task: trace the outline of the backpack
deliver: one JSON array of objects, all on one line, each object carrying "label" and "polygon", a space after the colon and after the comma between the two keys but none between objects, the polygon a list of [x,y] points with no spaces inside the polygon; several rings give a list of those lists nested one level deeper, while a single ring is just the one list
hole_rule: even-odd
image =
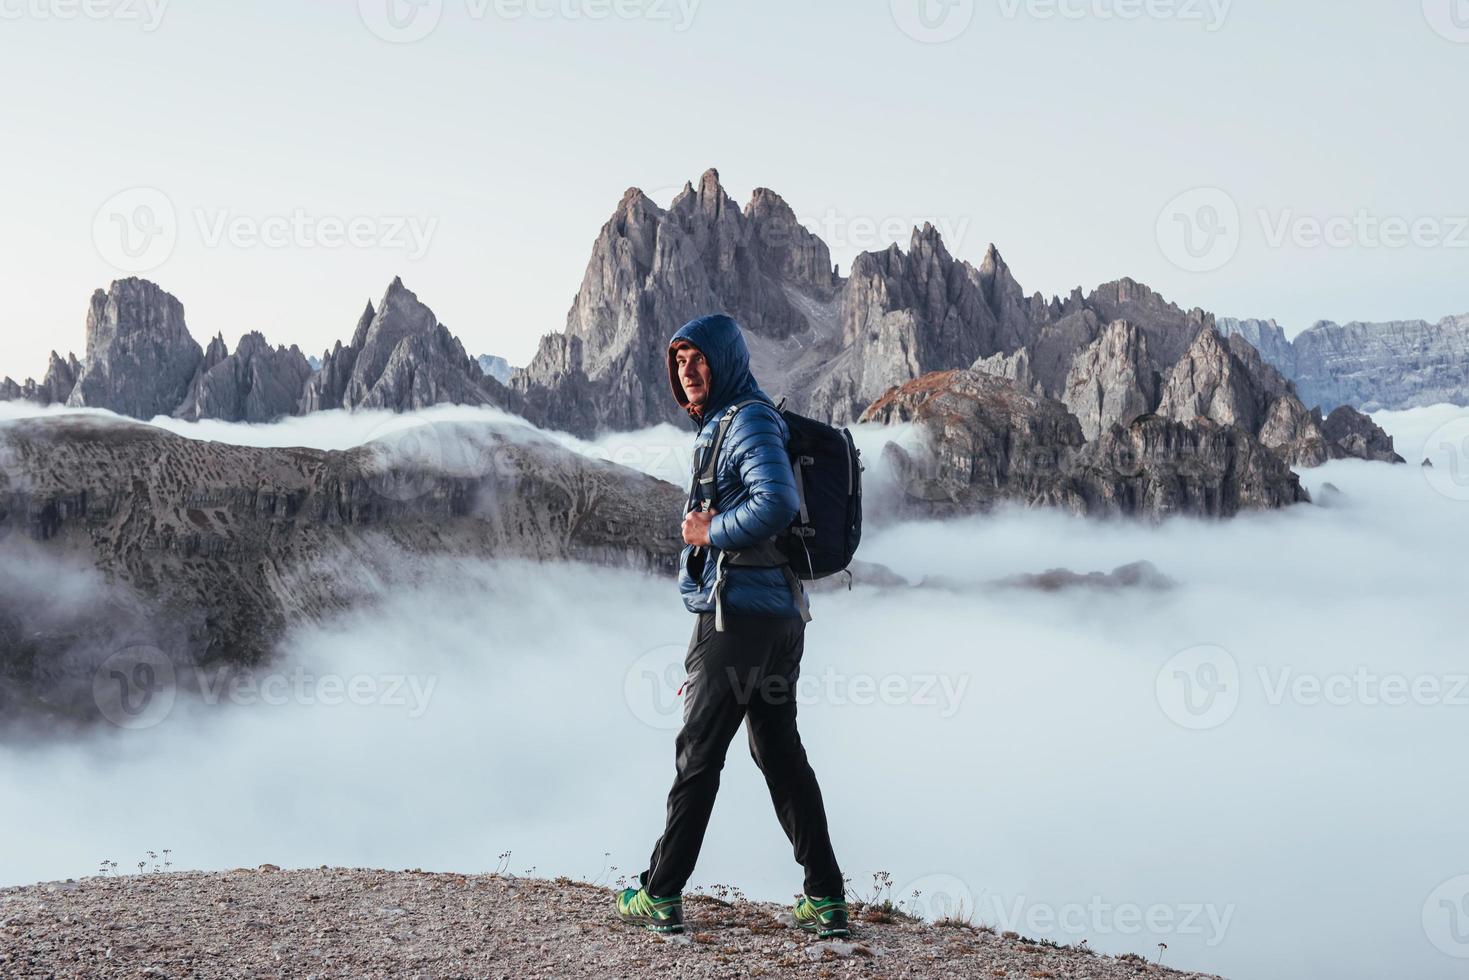
[{"label": "backpack", "polygon": [[[840,429],[784,409],[785,398],[776,407],[788,426],[787,448],[800,501],[799,513],[788,527],[754,548],[720,555],[722,564],[761,567],[785,566],[788,579],[815,580],[845,571],[851,588],[849,565],[860,542],[862,526],[861,477],[864,468],[848,428]],[[718,457],[726,431],[739,409],[760,399],[751,399],[730,405],[721,416],[709,452],[690,489],[688,510],[695,506],[699,486],[714,487]],[[799,582],[792,582],[792,590],[807,619]]]}]

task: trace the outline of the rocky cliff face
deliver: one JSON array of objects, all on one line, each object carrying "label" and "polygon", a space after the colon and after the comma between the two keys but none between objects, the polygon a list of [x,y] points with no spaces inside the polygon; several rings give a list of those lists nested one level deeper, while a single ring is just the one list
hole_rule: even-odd
[{"label": "rocky cliff face", "polygon": [[92,297],[86,324],[86,361],[67,400],[67,405],[103,408],[142,419],[171,414],[183,400],[204,356],[186,328],[183,304],[153,283],[135,278],[114,281],[108,291],[97,290]]},{"label": "rocky cliff face", "polygon": [[[1316,466],[1330,459],[1352,457],[1394,462],[1390,437],[1368,417],[1347,406],[1341,407],[1337,424],[1338,438],[1327,435],[1319,409],[1307,409],[1290,381],[1263,360],[1259,352],[1239,334],[1229,336],[1227,343],[1212,329],[1200,333],[1166,379],[1157,412],[1184,422],[1201,416],[1224,426],[1236,426],[1251,433],[1291,465]],[[1360,435],[1357,439],[1342,438],[1348,431]]]},{"label": "rocky cliff face", "polygon": [[271,347],[259,332],[251,332],[243,337],[234,353],[229,354],[222,336],[218,335],[211,341],[184,401],[173,413],[175,417],[195,421],[206,418],[235,422],[267,423],[296,413],[303,388],[313,371],[296,345]]},{"label": "rocky cliff face", "polygon": [[47,372],[40,383],[29,377],[22,386],[8,376],[0,381],[0,400],[26,399],[42,405],[65,404],[75,386],[77,378],[83,368],[72,353],[63,361],[54,349],[50,354]]},{"label": "rocky cliff face", "polygon": [[1320,429],[1326,441],[1330,456],[1334,459],[1352,458],[1393,463],[1405,463],[1404,459],[1395,452],[1393,438],[1363,414],[1348,406],[1337,406],[1323,422],[1316,414]]},{"label": "rocky cliff face", "polygon": [[952,258],[935,228],[927,224],[913,232],[906,254],[896,244],[880,253],[863,253],[855,260],[841,297],[842,345],[848,356],[832,366],[806,401],[795,403],[838,424],[855,420],[872,400],[888,388],[932,371],[970,365],[978,359],[1015,352],[1032,330],[1029,305],[997,251],[991,246],[982,269]]},{"label": "rocky cliff face", "polygon": [[[391,580],[420,556],[567,558],[671,571],[680,547],[676,515],[683,490],[622,467],[576,455],[522,425],[419,424],[378,442],[344,452],[244,447],[183,438],[150,425],[76,415],[20,420],[0,426],[7,466],[0,470],[0,546],[6,567],[28,566],[36,577],[73,564],[87,571],[59,575],[47,602],[27,601],[18,589],[0,589],[0,685],[29,692],[60,691],[124,643],[146,643],[189,662],[255,663],[269,656],[288,623],[320,618],[374,597],[366,582]],[[54,600],[71,595],[64,609]]]},{"label": "rocky cliff face", "polygon": [[1199,332],[1195,340],[1169,372],[1163,384],[1157,409],[1159,414],[1186,422],[1202,416],[1222,425],[1240,427],[1252,432],[1257,431],[1263,420],[1266,395],[1244,362],[1230,351],[1224,339],[1214,330]]},{"label": "rocky cliff face", "polygon": [[1221,317],[1216,319],[1216,325],[1221,334],[1226,337],[1240,336],[1259,352],[1266,362],[1275,367],[1288,378],[1295,375],[1295,355],[1294,348],[1282,329],[1275,320],[1243,319]]},{"label": "rocky cliff face", "polygon": [[512,376],[511,388],[524,398],[527,417],[540,425],[586,435],[601,429],[632,429],[660,422],[686,423],[668,388],[665,350],[668,338],[687,321],[710,312],[729,312],[745,328],[756,376],[775,395],[788,375],[822,361],[813,351],[835,332],[834,294],[838,284],[826,245],[799,225],[788,205],[770,190],[759,189],[743,211],[734,204],[711,169],[696,186],[688,184],[665,211],[636,188],[629,190],[599,234],[564,332],[545,336],[532,362]]},{"label": "rocky cliff face", "polygon": [[1098,439],[1115,423],[1126,426],[1139,416],[1151,412],[1158,401],[1159,377],[1149,356],[1145,335],[1134,325],[1124,319],[1111,323],[1092,344],[1080,351],[1074,359],[1065,384],[1064,401],[1071,412],[1078,417],[1088,441]]},{"label": "rocky cliff face", "polygon": [[[1065,301],[1054,297],[1048,304],[1038,295],[1025,302],[1027,324],[1016,329],[1007,341],[1028,352],[1029,368],[1038,390],[1053,398],[1067,400],[1072,381],[1097,374],[1106,359],[1092,349],[1110,326],[1120,322],[1134,339],[1121,344],[1118,336],[1110,338],[1104,351],[1135,362],[1130,369],[1140,385],[1148,385],[1148,375],[1164,375],[1174,366],[1200,332],[1213,326],[1212,317],[1197,308],[1186,312],[1144,285],[1126,278],[1099,286],[1088,295],[1076,288]],[[1009,370],[1006,361],[989,358],[974,368],[1005,376]]]},{"label": "rocky cliff face", "polygon": [[1243,336],[1259,349],[1263,356],[1296,384],[1303,402],[1327,410],[1346,404],[1368,411],[1412,408],[1442,403],[1469,404],[1469,315],[1446,318],[1434,325],[1422,320],[1378,323],[1353,322],[1344,325],[1322,320],[1289,342],[1274,321],[1221,320],[1221,329]]},{"label": "rocky cliff face", "polygon": [[1101,322],[1108,323],[1118,320],[1125,320],[1134,325],[1145,339],[1149,356],[1156,370],[1165,371],[1172,367],[1190,347],[1199,334],[1214,327],[1214,317],[1197,307],[1186,311],[1168,301],[1148,287],[1128,278],[1099,286],[1085,299],[1085,306],[1095,312]]},{"label": "rocky cliff face", "polygon": [[[825,244],[799,225],[791,208],[771,190],[760,188],[741,210],[710,170],[663,209],[636,189],[629,190],[599,234],[564,332],[544,336],[534,360],[502,385],[398,279],[376,305],[368,303],[348,342],[326,352],[314,374],[294,349],[269,348],[258,334],[247,336],[232,356],[219,338],[203,353],[182,328],[182,306],[152,284],[126,279],[93,303],[87,367],[55,357],[44,385],[7,383],[0,394],[95,404],[146,417],[158,408],[182,417],[264,421],[288,412],[365,408],[406,411],[446,402],[502,407],[543,426],[581,434],[687,421],[668,390],[665,343],[674,330],[693,317],[721,309],[737,317],[745,328],[754,373],[766,390],[804,414],[841,424],[857,418],[888,389],[935,371],[970,369],[1017,381],[1024,390],[1061,402],[1075,412],[1089,441],[1152,411],[1186,423],[1200,417],[1250,432],[1293,464],[1314,465],[1346,446],[1381,456],[1378,437],[1330,442],[1290,380],[1312,342],[1292,348],[1273,322],[1226,321],[1223,343],[1210,314],[1171,303],[1144,285],[1126,278],[1062,298],[1028,297],[993,244],[976,267],[952,255],[932,225],[916,229],[907,244],[857,256],[848,279],[838,277]],[[1289,352],[1290,370],[1270,366]],[[1274,353],[1262,358],[1251,338]]]},{"label": "rocky cliff face", "polygon": [[1294,339],[1295,379],[1304,400],[1328,410],[1340,405],[1352,405],[1367,411],[1425,406],[1440,403],[1469,404],[1469,314],[1430,324],[1424,321],[1337,324],[1320,322]]},{"label": "rocky cliff face", "polygon": [[901,516],[939,517],[988,510],[1001,503],[1056,506],[1089,515],[1125,514],[1156,518],[1176,514],[1226,517],[1248,509],[1275,508],[1310,499],[1285,462],[1243,429],[1197,418],[1190,426],[1152,413],[1134,419],[1126,426],[1113,424],[1099,439],[1088,442],[1076,417],[1060,402],[1024,391],[1013,382],[968,370],[929,374],[888,391],[863,414],[863,421],[916,423],[920,442],[913,448],[891,443],[884,449],[885,461],[898,476],[902,494],[895,507]]},{"label": "rocky cliff face", "polygon": [[271,347],[257,331],[246,335],[232,355],[220,335],[203,351],[189,334],[180,301],[149,281],[129,279],[116,281],[108,292],[94,294],[87,322],[87,361],[63,360],[54,352],[43,383],[0,381],[0,398],[105,408],[144,420],[162,414],[190,420],[213,418],[229,421],[269,422],[288,415],[334,408],[372,408],[407,411],[442,403],[491,405],[519,412],[521,399],[465,353],[463,346],[397,278],[376,308],[369,303],[348,345],[338,342],[316,367],[294,346]]}]

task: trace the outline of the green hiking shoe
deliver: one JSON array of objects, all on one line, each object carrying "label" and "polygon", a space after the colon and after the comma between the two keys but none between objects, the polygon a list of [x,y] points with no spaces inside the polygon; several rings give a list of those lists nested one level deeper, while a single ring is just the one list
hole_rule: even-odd
[{"label": "green hiking shoe", "polygon": [[843,898],[820,898],[805,896],[795,906],[793,914],[796,924],[804,930],[815,933],[818,938],[846,937],[850,935],[847,904]]},{"label": "green hiking shoe", "polygon": [[625,888],[616,897],[617,912],[620,918],[625,922],[644,926],[649,931],[660,933],[681,933],[683,929],[682,904],[681,895],[666,897],[653,897],[643,888]]}]

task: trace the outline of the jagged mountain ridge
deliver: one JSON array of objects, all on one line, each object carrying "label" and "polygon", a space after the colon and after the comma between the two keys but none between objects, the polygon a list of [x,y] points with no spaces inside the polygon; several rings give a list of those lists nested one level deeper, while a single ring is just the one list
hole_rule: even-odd
[{"label": "jagged mountain ridge", "polygon": [[[888,389],[931,372],[968,368],[1012,379],[1024,389],[1064,402],[1082,421],[1088,439],[1100,438],[1108,426],[1156,409],[1188,423],[1195,415],[1245,427],[1303,466],[1329,459],[1313,418],[1279,371],[1237,343],[1195,351],[1201,335],[1215,335],[1214,317],[1197,308],[1185,311],[1141,284],[1126,278],[1060,299],[1026,294],[993,243],[977,267],[952,256],[932,225],[915,229],[907,246],[860,254],[844,279],[832,265],[826,245],[800,225],[789,205],[768,188],[757,189],[743,210],[735,205],[712,168],[663,209],[636,188],[628,191],[598,236],[564,332],[545,335],[533,360],[502,384],[479,365],[425,305],[396,278],[377,305],[368,302],[349,341],[325,352],[315,373],[296,348],[270,348],[254,333],[231,355],[218,337],[204,353],[182,328],[182,305],[150,283],[124,279],[94,297],[87,340],[97,371],[53,356],[46,382],[19,390],[53,402],[75,375],[67,400],[135,414],[168,402],[182,382],[185,391],[168,411],[182,417],[256,421],[332,408],[381,408],[404,411],[444,402],[502,407],[539,425],[585,435],[684,419],[668,392],[665,339],[689,318],[714,310],[730,311],[745,327],[756,378],[795,409],[839,424],[855,420]],[[143,401],[143,365],[157,365],[166,389]],[[122,358],[111,349],[130,346],[149,356]],[[1173,373],[1187,359],[1189,376],[1171,385]]]},{"label": "jagged mountain ridge", "polygon": [[1435,323],[1419,320],[1371,323],[1319,321],[1290,341],[1275,320],[1220,318],[1220,330],[1246,338],[1272,364],[1295,383],[1304,402],[1328,411],[1344,404],[1366,411],[1415,408],[1441,403],[1469,405],[1469,314],[1447,317]]},{"label": "jagged mountain ridge", "polygon": [[944,517],[989,510],[1002,503],[1052,506],[1091,516],[1141,515],[1156,519],[1175,514],[1226,518],[1248,509],[1278,508],[1311,500],[1288,464],[1244,429],[1203,418],[1188,424],[1153,413],[1142,414],[1123,425],[1113,423],[1098,438],[1087,440],[1077,419],[1060,401],[1020,389],[1014,382],[970,369],[929,374],[891,389],[864,413],[864,421],[916,423],[920,438],[914,447],[889,441],[882,453],[898,478],[900,494],[893,507],[900,515],[923,518]]},{"label": "jagged mountain ridge", "polygon": [[188,333],[182,303],[152,282],[129,277],[93,294],[87,320],[85,361],[52,353],[44,382],[19,385],[7,377],[0,384],[0,398],[24,398],[38,403],[103,408],[144,421],[157,416],[263,423],[327,408],[375,408],[403,412],[443,403],[495,406],[518,412],[520,400],[464,350],[462,343],[395,277],[376,307],[369,301],[349,342],[326,351],[315,368],[296,345],[272,347],[258,331],[247,332],[232,354],[221,334],[212,338],[206,351]]}]

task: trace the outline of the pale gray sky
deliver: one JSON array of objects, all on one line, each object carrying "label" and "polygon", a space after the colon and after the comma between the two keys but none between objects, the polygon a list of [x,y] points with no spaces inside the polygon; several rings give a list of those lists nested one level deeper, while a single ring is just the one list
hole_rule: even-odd
[{"label": "pale gray sky", "polygon": [[[6,299],[0,374],[40,375],[49,349],[81,351],[88,294],[135,267],[182,299],[198,340],[221,330],[232,347],[249,328],[315,353],[349,334],[362,305],[398,273],[472,349],[526,362],[542,333],[561,329],[596,234],[627,186],[639,185],[666,204],[677,186],[714,164],[742,204],[756,185],[774,187],[831,245],[841,265],[931,219],[958,255],[976,261],[994,240],[1028,291],[1060,292],[1131,274],[1178,302],[1228,315],[1277,317],[1291,334],[1317,319],[1432,318],[1469,311],[1469,135],[1456,108],[1469,82],[1469,4],[1464,0],[900,0],[251,0],[0,0],[0,76],[3,80],[0,267]],[[1312,222],[1323,222],[1330,244],[1314,241]]]}]

